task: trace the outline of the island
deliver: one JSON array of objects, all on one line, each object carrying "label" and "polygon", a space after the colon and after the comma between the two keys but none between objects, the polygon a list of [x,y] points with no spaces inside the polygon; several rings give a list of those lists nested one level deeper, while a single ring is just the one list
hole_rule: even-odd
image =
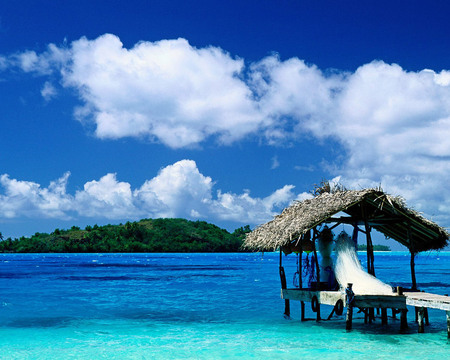
[{"label": "island", "polygon": [[124,224],[97,226],[86,226],[85,230],[75,226],[66,230],[55,229],[52,233],[36,233],[30,237],[22,237],[18,239],[7,238],[0,241],[0,253],[87,253],[146,252],[150,253],[169,252],[185,253],[190,252],[240,252],[244,251],[241,246],[246,234],[251,231],[249,225],[236,229],[231,233],[215,225],[202,221],[194,221],[178,218],[163,218],[159,219],[145,219],[135,222],[128,222]]}]

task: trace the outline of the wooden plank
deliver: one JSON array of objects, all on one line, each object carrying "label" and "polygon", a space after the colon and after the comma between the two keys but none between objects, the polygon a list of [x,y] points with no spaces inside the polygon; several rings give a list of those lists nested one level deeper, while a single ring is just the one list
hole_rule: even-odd
[{"label": "wooden plank", "polygon": [[[338,300],[342,300],[345,304],[345,294],[338,291],[315,291],[295,289],[282,289],[281,294],[282,299],[296,300],[310,302],[313,297],[316,296],[320,304],[332,305],[334,306]],[[406,309],[405,296],[391,295],[355,295],[354,303],[354,307],[387,308],[391,308]]]},{"label": "wooden plank", "polygon": [[406,296],[406,304],[412,306],[419,307],[432,308],[446,311],[450,311],[450,298],[447,296],[435,294],[420,292],[407,292],[403,294]]},{"label": "wooden plank", "polygon": [[316,296],[320,304],[330,305],[334,306],[340,298],[343,302],[345,299],[345,295],[338,291],[315,291],[295,289],[282,289],[281,294],[282,299],[296,300],[310,302],[314,296]]}]

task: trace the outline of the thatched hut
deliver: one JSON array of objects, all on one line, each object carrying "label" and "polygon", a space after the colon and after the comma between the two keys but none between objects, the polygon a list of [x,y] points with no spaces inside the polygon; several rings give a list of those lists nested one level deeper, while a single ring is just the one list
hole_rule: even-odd
[{"label": "thatched hut", "polygon": [[[330,190],[321,193],[313,198],[296,202],[271,221],[257,228],[252,232],[248,234],[244,243],[244,247],[258,251],[273,251],[277,249],[294,245],[299,245],[304,237],[324,223],[331,223],[331,229],[341,224],[349,224],[353,226],[356,232],[361,231],[367,235],[368,271],[374,274],[372,243],[370,233],[372,228],[405,246],[411,251],[412,288],[416,288],[414,269],[414,256],[419,252],[435,249],[441,249],[448,245],[449,233],[443,228],[425,218],[417,212],[408,208],[402,198],[389,195],[379,189],[349,190],[339,188],[334,191]],[[340,213],[347,216],[333,217]]]},{"label": "thatched hut", "polygon": [[[429,307],[447,311],[448,335],[450,339],[450,302],[447,296],[417,292],[414,256],[422,251],[443,249],[449,242],[449,233],[443,228],[413,210],[408,208],[402,198],[390,196],[380,189],[346,190],[342,186],[332,189],[327,182],[316,190],[313,198],[294,203],[271,221],[258,227],[252,232],[248,234],[244,243],[245,248],[257,251],[269,251],[280,250],[280,263],[281,295],[285,302],[285,315],[290,316],[290,300],[300,300],[302,321],[305,319],[305,301],[310,301],[312,309],[320,320],[320,304],[335,305],[330,316],[341,313],[344,300],[347,308],[346,328],[351,330],[353,306],[361,308],[365,314],[365,321],[371,322],[375,317],[373,308],[381,308],[382,324],[387,324],[387,308],[401,312],[401,330],[407,327],[407,305],[415,307],[419,325],[419,332],[423,332],[423,319],[427,317]],[[412,284],[411,289],[397,288],[397,294],[388,293],[380,295],[362,294],[353,294],[352,283],[347,282],[345,292],[339,291],[329,282],[324,282],[320,271],[327,278],[326,256],[322,253],[322,266],[319,265],[316,249],[316,240],[320,251],[324,248],[325,238],[333,238],[331,230],[341,224],[347,224],[353,227],[352,246],[356,246],[359,232],[365,234],[367,245],[367,272],[375,277],[374,254],[370,230],[374,229],[408,248],[411,254],[411,272]],[[282,259],[283,253],[297,252],[298,282],[295,289],[288,289]],[[309,276],[308,286],[304,287],[302,283],[302,255],[304,251],[314,254],[310,261],[305,258]]]}]

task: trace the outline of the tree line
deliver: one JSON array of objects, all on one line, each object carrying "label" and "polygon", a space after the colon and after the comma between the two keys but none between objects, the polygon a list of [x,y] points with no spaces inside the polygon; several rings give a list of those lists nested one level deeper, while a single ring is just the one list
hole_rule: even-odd
[{"label": "tree line", "polygon": [[202,221],[192,221],[178,218],[176,219],[144,219],[137,222],[129,222],[125,224],[98,226],[86,226],[85,230],[75,226],[66,230],[56,229],[51,233],[36,233],[30,237],[23,237],[15,239],[0,237],[0,253],[80,253],[115,252],[238,252],[243,251],[241,247],[246,233],[251,231],[249,225],[236,229],[231,233],[215,225]]}]

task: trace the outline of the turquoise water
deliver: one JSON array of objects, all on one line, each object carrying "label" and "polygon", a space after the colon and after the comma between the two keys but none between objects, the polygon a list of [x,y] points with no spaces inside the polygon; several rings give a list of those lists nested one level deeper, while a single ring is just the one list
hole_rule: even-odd
[{"label": "turquoise water", "polygon": [[[382,327],[378,318],[375,324],[365,325],[361,314],[356,314],[353,331],[345,332],[345,318],[339,317],[317,323],[313,321],[300,322],[299,302],[291,304],[292,320],[283,319],[284,302],[280,298],[278,270],[278,253],[258,254],[0,254],[0,359],[294,359],[342,359],[348,357],[370,359],[393,357],[397,359],[447,359],[450,354],[450,344],[447,339],[445,311],[430,311],[430,323],[425,334],[417,334],[412,310],[408,314],[409,330],[406,334],[399,334],[399,320],[389,320],[388,327]],[[450,294],[450,252],[422,254],[416,260],[418,285],[422,290],[443,294]],[[392,252],[375,254],[375,266],[378,277],[394,285],[409,285],[409,254]],[[290,287],[295,269],[295,256],[283,257]],[[326,317],[332,308],[323,306],[321,316]],[[366,255],[362,252],[359,257],[364,265]],[[314,316],[307,303],[308,317]]]}]

